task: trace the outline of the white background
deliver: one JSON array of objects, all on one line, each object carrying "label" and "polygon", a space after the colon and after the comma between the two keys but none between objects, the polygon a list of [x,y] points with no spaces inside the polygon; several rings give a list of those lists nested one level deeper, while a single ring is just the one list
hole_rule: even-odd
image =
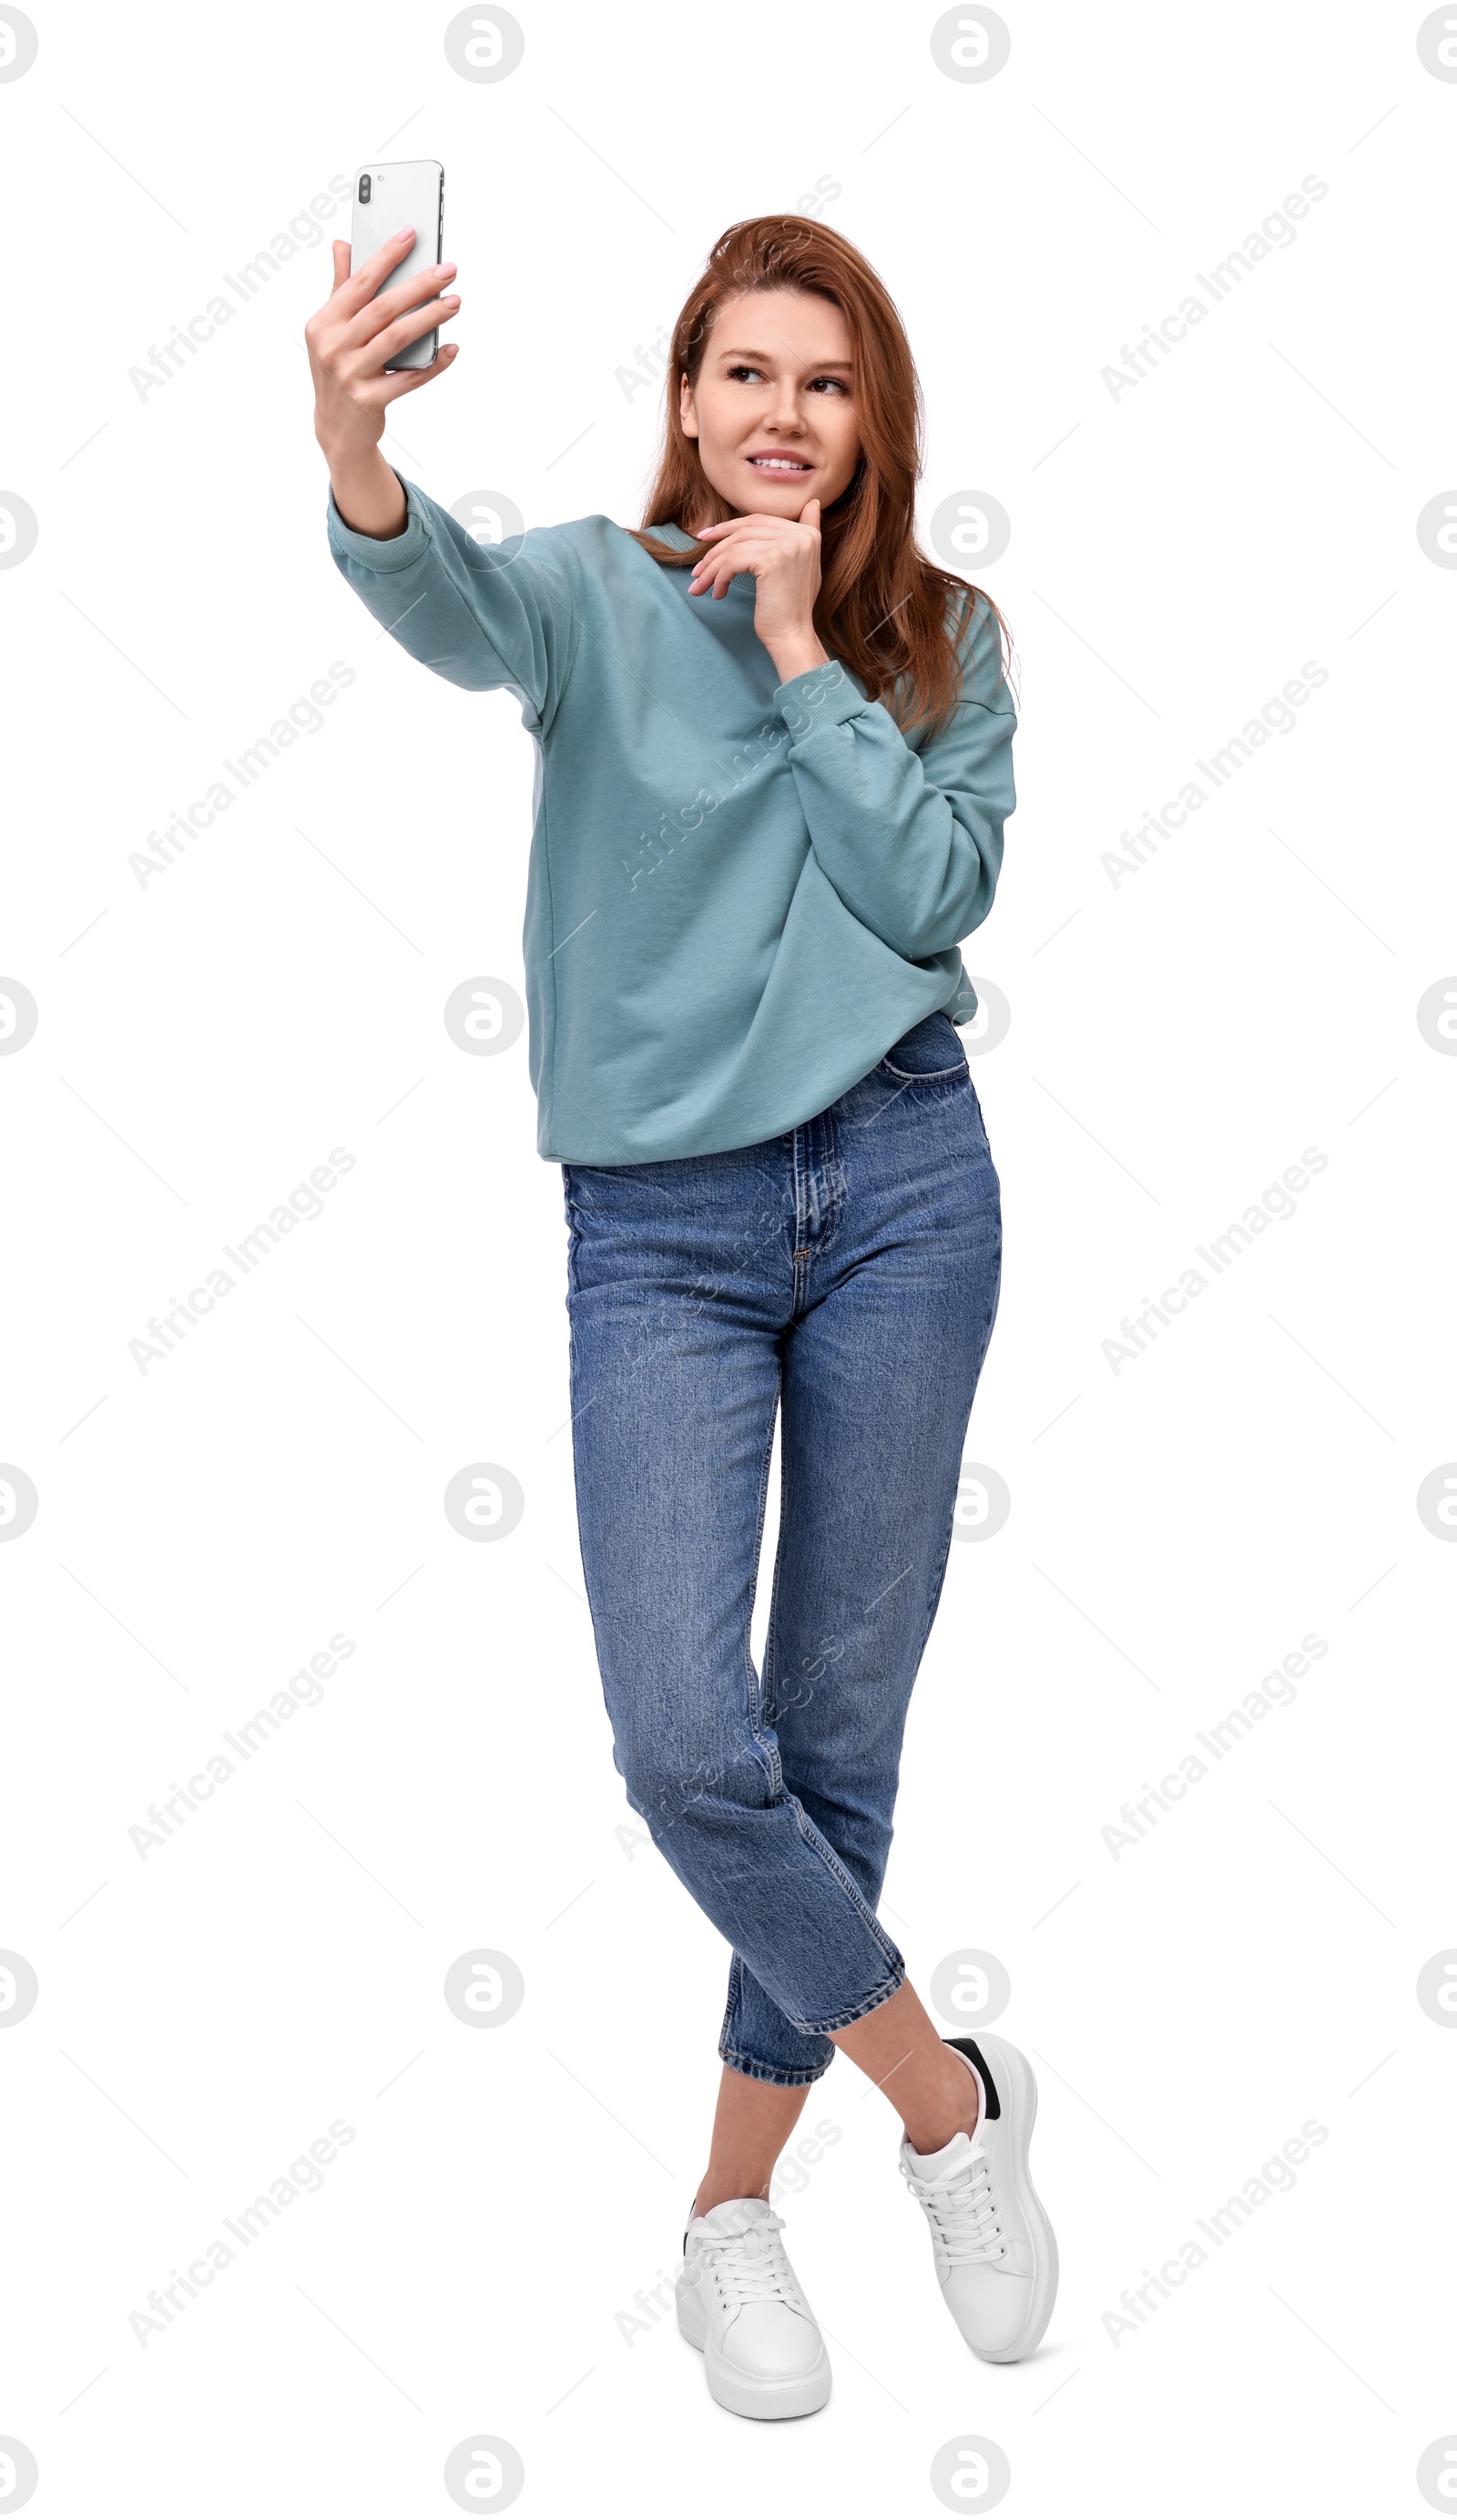
[{"label": "white background", "polygon": [[[1002,2447],[1019,2513],[1419,2512],[1416,2460],[1451,2425],[1452,2036],[1417,2004],[1418,1968],[1452,1944],[1450,1603],[1457,1554],[1417,1517],[1418,1483],[1457,1451],[1450,1320],[1452,1063],[1418,1032],[1417,1000],[1457,966],[1449,772],[1454,574],[1422,554],[1415,519],[1453,481],[1450,270],[1457,94],[1418,59],[1419,9],[1009,5],[1011,61],[986,84],[955,82],[932,59],[933,10],[524,6],[524,61],[498,85],[451,69],[441,9],[40,10],[35,67],[0,90],[10,363],[0,486],[39,519],[34,553],[0,579],[11,820],[3,968],[39,1005],[35,1039],[3,1062],[8,1358],[0,1450],[38,1489],[37,1519],[0,1557],[8,1627],[3,1941],[37,1971],[39,2002],[6,2036],[8,2276],[0,2425],[39,2461],[36,2512],[446,2514],[445,2456],[479,2432],[524,2460],[524,2511],[934,2510],[933,2456],[970,2432]],[[631,1822],[612,1762],[573,1537],[560,1175],[537,1158],[524,1051],[464,1057],[440,1019],[449,990],[480,973],[518,988],[532,754],[510,698],[458,694],[381,638],[330,562],[300,328],[326,290],[327,247],[299,251],[161,388],[128,378],[341,170],[409,153],[441,158],[463,299],[458,368],[401,407],[392,460],[439,499],[495,489],[532,521],[640,514],[660,392],[622,384],[731,219],[817,200],[890,285],[918,356],[930,412],[924,508],[980,489],[1011,515],[1011,548],[985,576],[1018,641],[1020,798],[995,909],[966,957],[1011,1003],[1011,1032],[975,1069],[1006,1201],[1005,1291],[971,1435],[1014,1501],[998,1537],[956,1549],[912,1713],[887,1903],[917,1981],[966,1947],[998,1957],[1043,2091],[1034,2170],[1063,2245],[1063,2293],[1041,2352],[1007,2370],[974,2362],[936,2299],[925,2231],[895,2174],[896,2121],[840,2059],[805,2112],[840,2132],[786,2211],[795,2263],[833,2341],[835,2397],[813,2421],[756,2428],[718,2411],[670,2321],[623,2323],[673,2258],[707,2137],[727,1954]],[[127,1833],[337,1631],[357,1644],[323,1693],[144,1862]],[[355,1169],[173,1352],[140,1372],[127,1344],[339,1146]],[[1116,1862],[1101,1832],[1310,1631],[1330,1644],[1297,1691]],[[338,659],[356,680],[206,835],[144,886],[128,859]],[[1152,375],[1115,401],[1100,375],[1310,174],[1327,198]],[[357,2132],[325,2180],[143,2345],[128,2318],[340,2117]],[[1312,659],[1330,679],[1175,838],[1116,885],[1103,856]],[[1115,1373],[1101,1345],[1312,1146],[1328,1166],[1158,1341]],[[1116,2342],[1103,2318],[1311,2118],[1329,2131],[1297,2181]],[[478,1947],[509,1954],[527,1990],[514,2020],[478,2031],[446,2009],[445,1968]],[[442,1514],[446,1479],[481,1460],[521,1480],[521,1527],[475,1547]]]}]

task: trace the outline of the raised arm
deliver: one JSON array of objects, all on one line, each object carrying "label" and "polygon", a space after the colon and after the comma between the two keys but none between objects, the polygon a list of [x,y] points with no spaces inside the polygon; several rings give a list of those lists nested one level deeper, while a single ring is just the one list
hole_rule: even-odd
[{"label": "raised arm", "polygon": [[334,285],[330,297],[304,327],[315,390],[315,435],[328,463],[336,506],[344,524],[358,534],[382,540],[402,533],[406,523],[406,497],[399,480],[379,450],[387,410],[393,401],[434,380],[455,361],[456,344],[443,343],[431,367],[386,374],[386,361],[459,311],[460,297],[452,293],[411,306],[422,282],[443,289],[458,267],[445,262],[394,290],[375,295],[389,271],[408,252],[416,231],[405,228],[350,275],[348,243],[333,240]]},{"label": "raised arm", "polygon": [[329,535],[337,565],[378,621],[409,654],[466,690],[511,689],[522,700],[524,717],[534,730],[544,728],[570,669],[580,611],[570,558],[550,531],[484,548],[419,488],[402,483],[379,449],[389,404],[442,373],[457,353],[446,343],[430,369],[386,374],[386,360],[459,308],[459,297],[447,294],[409,308],[421,285],[443,285],[456,267],[447,263],[375,298],[370,295],[407,249],[414,231],[405,229],[350,277],[347,245],[334,241],[335,284],[331,296],[305,329],[316,392],[315,432],[330,469]]}]

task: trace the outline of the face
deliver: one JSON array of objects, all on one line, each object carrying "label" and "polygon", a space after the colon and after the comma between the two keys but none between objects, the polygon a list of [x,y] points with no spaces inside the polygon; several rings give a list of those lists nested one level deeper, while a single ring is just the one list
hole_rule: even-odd
[{"label": "face", "polygon": [[697,440],[705,475],[736,514],[765,513],[797,520],[807,499],[817,496],[825,509],[850,484],[859,455],[860,437],[854,402],[850,335],[842,310],[819,296],[798,291],[747,292],[725,302],[714,324],[695,387],[681,381],[680,405],[684,432]]}]

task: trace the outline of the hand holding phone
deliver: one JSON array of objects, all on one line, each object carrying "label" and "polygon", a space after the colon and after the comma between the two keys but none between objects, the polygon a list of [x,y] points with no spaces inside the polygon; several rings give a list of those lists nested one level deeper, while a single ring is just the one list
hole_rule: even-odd
[{"label": "hand holding phone", "polygon": [[[442,256],[443,168],[437,160],[385,161],[357,169],[354,179],[350,269],[356,273],[406,227],[414,229],[414,242],[393,274],[392,288],[420,281],[422,301],[432,295],[428,280]],[[433,364],[438,346],[438,328],[433,328],[391,352],[386,363],[389,370],[417,370]]]},{"label": "hand holding phone", "polygon": [[[458,294],[438,294],[455,275],[456,265],[420,258],[421,239],[413,220],[351,268],[351,248],[340,239],[333,242],[334,289],[304,329],[315,390],[315,435],[326,456],[341,516],[358,531],[385,539],[403,530],[405,494],[378,448],[389,403],[441,376],[457,356],[456,344],[443,344],[428,365],[402,366],[400,354],[428,338],[438,339],[438,328],[459,310]],[[439,250],[438,201],[425,241]],[[413,274],[401,281],[401,266]]]}]

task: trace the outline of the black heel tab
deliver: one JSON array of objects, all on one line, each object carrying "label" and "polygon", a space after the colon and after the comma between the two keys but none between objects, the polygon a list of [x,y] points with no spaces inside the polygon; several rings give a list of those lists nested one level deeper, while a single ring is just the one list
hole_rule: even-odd
[{"label": "black heel tab", "polygon": [[985,2095],[985,2114],[990,2121],[1000,2117],[1000,2105],[994,2082],[983,2056],[976,2043],[969,2037],[947,2039],[944,2044],[960,2052],[975,2066],[980,2077]]}]

